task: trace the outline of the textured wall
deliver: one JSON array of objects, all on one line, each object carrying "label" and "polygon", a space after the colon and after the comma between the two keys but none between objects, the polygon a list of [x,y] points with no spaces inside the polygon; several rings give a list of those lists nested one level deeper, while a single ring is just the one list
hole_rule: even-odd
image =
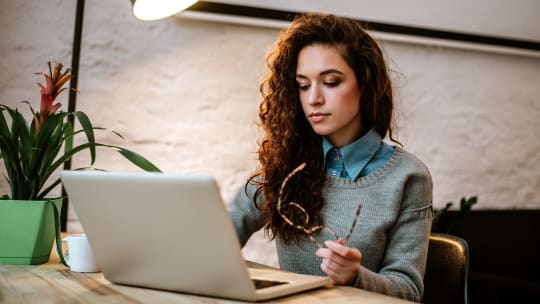
[{"label": "textured wall", "polygon": [[[113,129],[124,135],[126,141],[120,141],[108,132],[99,133],[99,141],[124,145],[146,156],[167,172],[200,172],[213,174],[219,181],[225,200],[229,200],[256,165],[255,151],[258,132],[255,123],[259,98],[258,84],[264,72],[264,55],[278,35],[278,30],[191,20],[177,17],[153,22],[138,21],[131,14],[129,1],[93,0],[86,5],[79,85],[78,109],[85,111],[96,125]],[[384,46],[391,64],[398,89],[398,138],[406,148],[425,161],[433,174],[435,207],[440,207],[463,196],[479,195],[479,204],[474,208],[540,208],[540,139],[537,131],[540,127],[540,58],[535,58],[386,42]],[[31,100],[36,107],[40,98],[35,83],[42,79],[32,73],[46,69],[46,62],[51,60],[70,65],[75,1],[14,1],[0,0],[2,7],[0,14],[0,102],[14,107],[22,100]],[[100,149],[96,167],[112,170],[138,170],[113,152]],[[275,264],[273,255],[249,249],[245,253],[252,259]],[[78,230],[76,215],[71,212],[70,230]],[[87,160],[86,155],[76,158],[74,165],[85,166]],[[6,193],[6,181],[0,180],[0,193]],[[262,240],[257,237],[249,247],[255,247]],[[28,115],[26,107],[22,106],[20,110]],[[61,98],[67,105],[67,94]]]}]

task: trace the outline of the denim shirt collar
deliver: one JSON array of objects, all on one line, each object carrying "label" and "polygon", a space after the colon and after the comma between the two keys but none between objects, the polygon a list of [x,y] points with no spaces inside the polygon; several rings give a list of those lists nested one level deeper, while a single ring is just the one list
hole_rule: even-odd
[{"label": "denim shirt collar", "polygon": [[[343,158],[344,166],[348,176],[354,180],[359,176],[362,171],[374,156],[381,145],[382,139],[378,132],[371,128],[365,135],[348,145],[339,149]],[[327,138],[323,136],[322,144],[325,166],[326,168],[326,158],[329,151],[333,148],[335,148]]]}]

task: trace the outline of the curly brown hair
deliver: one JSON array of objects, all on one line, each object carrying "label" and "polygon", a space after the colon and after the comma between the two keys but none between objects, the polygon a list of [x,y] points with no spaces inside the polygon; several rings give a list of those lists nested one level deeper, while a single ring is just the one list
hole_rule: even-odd
[{"label": "curly brown hair", "polygon": [[363,130],[375,129],[382,137],[388,135],[391,140],[397,142],[392,136],[392,122],[393,102],[392,87],[386,63],[382,52],[375,40],[367,34],[360,22],[348,18],[325,14],[306,14],[297,17],[287,29],[282,32],[274,49],[267,54],[266,61],[269,71],[260,86],[262,100],[259,110],[259,122],[264,132],[258,151],[260,167],[247,182],[258,186],[252,201],[257,202],[257,197],[263,195],[262,205],[257,206],[265,218],[265,231],[272,239],[277,236],[286,243],[298,242],[302,235],[301,231],[285,223],[280,216],[276,208],[282,181],[298,164],[307,163],[307,167],[289,181],[282,199],[287,202],[294,201],[302,205],[308,213],[311,226],[324,225],[321,212],[324,203],[322,189],[326,177],[321,142],[322,138],[314,132],[303,112],[299,97],[299,90],[296,78],[297,59],[301,50],[307,46],[318,44],[333,46],[340,52],[347,63],[354,70],[361,94],[360,110]]}]

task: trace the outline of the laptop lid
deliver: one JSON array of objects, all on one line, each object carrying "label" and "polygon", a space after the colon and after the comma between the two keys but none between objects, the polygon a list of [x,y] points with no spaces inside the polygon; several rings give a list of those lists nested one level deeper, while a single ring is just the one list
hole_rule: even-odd
[{"label": "laptop lid", "polygon": [[[91,245],[96,259],[106,279],[114,283],[242,300],[263,300],[325,285],[329,281],[323,277],[297,275],[279,270],[268,272],[262,269],[248,269],[242,255],[238,240],[216,182],[211,176],[140,172],[62,171],[61,179]],[[281,282],[256,290],[250,274],[262,280],[272,280]]]}]

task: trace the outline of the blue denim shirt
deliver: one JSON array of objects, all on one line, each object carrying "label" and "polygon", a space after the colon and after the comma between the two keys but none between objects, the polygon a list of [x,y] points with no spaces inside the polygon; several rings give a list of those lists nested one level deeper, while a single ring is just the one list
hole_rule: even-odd
[{"label": "blue denim shirt", "polygon": [[391,158],[395,148],[383,142],[381,137],[377,131],[370,129],[365,135],[345,147],[340,148],[334,147],[325,136],[322,141],[323,154],[325,158],[325,167],[328,176],[338,176],[343,178],[347,178],[355,180],[359,177],[367,176],[385,164]]}]

